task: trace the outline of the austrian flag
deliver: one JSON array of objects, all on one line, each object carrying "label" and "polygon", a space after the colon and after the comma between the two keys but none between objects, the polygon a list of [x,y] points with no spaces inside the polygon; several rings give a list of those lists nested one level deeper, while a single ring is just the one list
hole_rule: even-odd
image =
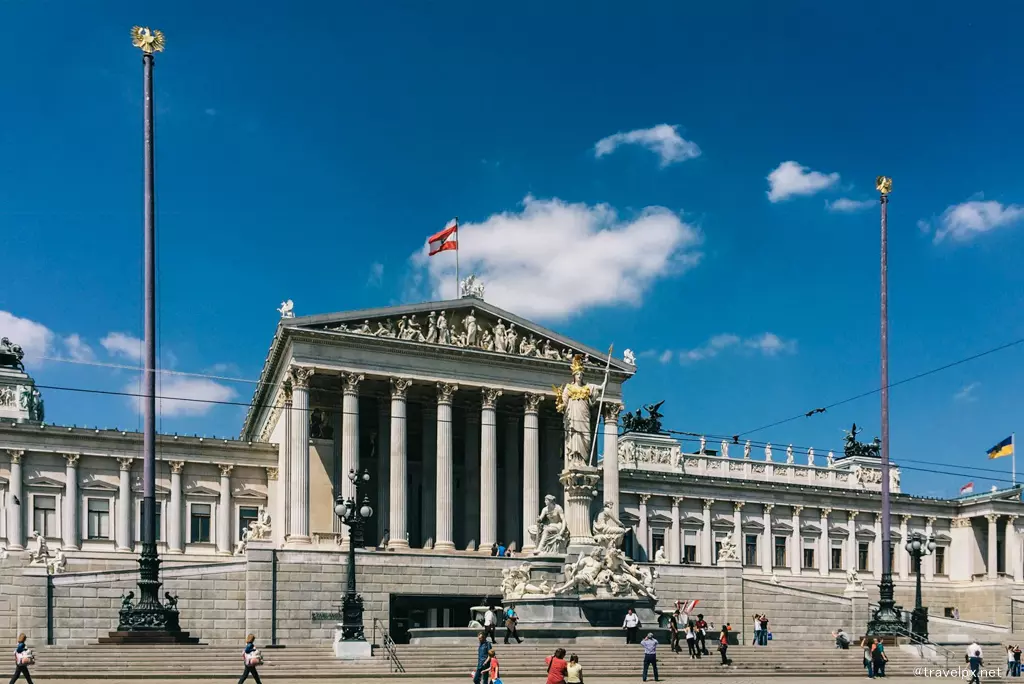
[{"label": "austrian flag", "polygon": [[439,231],[428,239],[429,251],[429,257],[444,251],[458,250],[458,220],[457,218],[450,221],[443,230]]}]

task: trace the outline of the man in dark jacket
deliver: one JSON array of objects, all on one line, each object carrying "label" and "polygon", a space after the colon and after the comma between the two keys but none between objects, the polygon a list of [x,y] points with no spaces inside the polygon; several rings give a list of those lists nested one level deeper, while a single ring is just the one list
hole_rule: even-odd
[{"label": "man in dark jacket", "polygon": [[484,676],[485,665],[491,645],[483,632],[478,634],[478,658],[473,679],[473,684],[481,684],[482,677]]}]

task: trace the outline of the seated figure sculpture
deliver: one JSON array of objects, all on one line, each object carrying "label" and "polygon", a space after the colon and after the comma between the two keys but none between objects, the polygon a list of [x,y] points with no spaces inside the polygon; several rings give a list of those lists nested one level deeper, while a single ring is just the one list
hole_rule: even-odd
[{"label": "seated figure sculpture", "polygon": [[530,526],[529,531],[530,536],[535,546],[534,555],[553,554],[564,554],[568,546],[570,536],[563,509],[555,501],[555,497],[548,494],[545,498],[545,505],[539,514],[534,525]]},{"label": "seated figure sculpture", "polygon": [[573,590],[581,594],[592,593],[598,585],[598,578],[603,569],[602,558],[602,551],[601,547],[596,547],[587,555],[581,555],[574,564],[566,564],[563,570],[567,582],[553,589],[553,594],[563,594]]},{"label": "seated figure sculpture", "polygon": [[627,531],[614,514],[614,502],[607,500],[595,519],[593,525],[593,535],[598,544],[607,549],[619,548]]}]

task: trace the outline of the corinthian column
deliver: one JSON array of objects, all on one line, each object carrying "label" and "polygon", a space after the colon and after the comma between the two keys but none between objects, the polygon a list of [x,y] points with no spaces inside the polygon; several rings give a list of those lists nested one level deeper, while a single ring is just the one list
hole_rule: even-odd
[{"label": "corinthian column", "polygon": [[801,517],[803,506],[794,506],[792,509],[792,546],[790,560],[791,575],[798,576],[801,574],[803,546],[802,536],[800,527]]},{"label": "corinthian column", "polygon": [[[932,581],[934,577],[935,563],[935,557],[933,552],[922,559],[922,571],[925,580]],[[934,523],[937,517],[930,516],[926,518],[925,535],[926,540],[931,539],[934,533]],[[1007,543],[1009,544],[1011,535],[1007,534]],[[1007,570],[1009,570],[1009,564],[1007,564]],[[1009,545],[1007,548],[1009,553]]]},{"label": "corinthian column", "polygon": [[480,478],[480,553],[488,553],[497,540],[497,448],[496,405],[498,397],[502,394],[501,390],[482,387]]},{"label": "corinthian column", "polygon": [[829,516],[831,512],[831,508],[821,508],[821,529],[820,546],[821,548],[819,566],[819,572],[821,576],[828,576],[831,562],[831,552],[829,534]]},{"label": "corinthian column", "polygon": [[65,550],[75,549],[79,548],[79,507],[78,484],[78,466],[80,455],[76,453],[65,453],[66,465],[66,477],[64,509],[64,520],[62,545]]},{"label": "corinthian column", "polygon": [[294,366],[289,371],[292,389],[291,433],[291,487],[290,532],[286,540],[295,543],[305,544],[310,542],[309,527],[310,460],[309,443],[310,439],[309,432],[310,417],[309,408],[309,382],[314,373],[314,369]]},{"label": "corinthian column", "polygon": [[771,513],[774,507],[773,503],[763,505],[763,523],[764,529],[762,535],[762,556],[761,561],[762,573],[766,575],[771,575],[773,571],[774,555],[774,549],[772,533],[772,518]]},{"label": "corinthian column", "polygon": [[671,539],[669,545],[670,562],[678,565],[681,561],[680,511],[680,504],[683,500],[682,497],[672,497],[671,502]]},{"label": "corinthian column", "polygon": [[411,380],[393,377],[390,381],[391,391],[390,451],[390,532],[389,549],[405,549],[409,547],[407,521],[407,391],[411,384]]},{"label": "corinthian column", "polygon": [[182,542],[182,520],[183,516],[182,501],[182,484],[181,477],[184,465],[184,461],[170,461],[170,492],[167,516],[167,553],[182,553],[184,549]]},{"label": "corinthian column", "polygon": [[738,557],[741,564],[746,564],[745,551],[745,545],[742,530],[742,509],[744,506],[744,502],[734,502],[734,525],[733,538]]},{"label": "corinthian column", "polygon": [[702,553],[701,564],[708,566],[714,565],[714,540],[712,526],[711,509],[714,503],[714,499],[704,499],[702,511],[703,524],[702,535]]},{"label": "corinthian column", "polygon": [[645,561],[650,560],[651,556],[649,552],[649,544],[648,509],[647,505],[651,495],[649,494],[640,494],[639,499],[639,519],[638,536],[642,552],[640,560]]},{"label": "corinthian column", "polygon": [[[359,384],[364,378],[363,374],[345,373],[343,377],[342,434],[342,456],[341,491],[343,497],[350,498],[355,497],[355,484],[349,480],[348,474],[352,470],[358,472],[360,467],[359,460],[359,397],[358,390]],[[343,526],[345,530],[343,534],[347,539],[348,533],[348,526]]]},{"label": "corinthian column", "polygon": [[453,526],[454,502],[453,495],[453,441],[452,408],[453,397],[458,388],[455,384],[437,383],[437,432],[436,455],[437,466],[436,477],[436,532],[435,549],[442,551],[454,551]]},{"label": "corinthian column", "polygon": [[469,407],[465,412],[464,467],[466,475],[465,516],[466,516],[465,537],[462,543],[473,543],[473,548],[468,550],[476,550],[480,539],[480,514],[481,510],[480,471],[481,458],[480,445],[481,430],[480,423],[480,413]]},{"label": "corinthian column", "polygon": [[8,449],[7,453],[11,460],[10,471],[9,494],[10,503],[8,507],[8,548],[14,550],[23,550],[25,545],[24,522],[24,516],[25,498],[23,490],[22,460],[25,451],[15,449]]},{"label": "corinthian column", "polygon": [[997,535],[998,533],[998,520],[999,516],[996,514],[988,514],[986,517],[988,521],[987,554],[987,574],[989,579],[998,579]]},{"label": "corinthian column", "polygon": [[504,480],[501,487],[506,494],[504,498],[505,509],[503,522],[501,526],[503,530],[502,537],[507,547],[517,541],[516,548],[521,549],[522,545],[517,538],[521,522],[517,515],[520,497],[515,495],[522,487],[519,478],[519,416],[510,413],[506,418],[506,424],[504,458]]},{"label": "corinthian column", "polygon": [[120,467],[119,472],[119,494],[117,506],[116,550],[123,551],[131,550],[131,543],[129,538],[131,505],[130,472],[133,460],[132,458],[118,458]]},{"label": "corinthian column", "polygon": [[904,547],[909,538],[908,524],[911,516],[907,515],[901,515],[900,534],[901,539],[900,544],[896,546],[895,553],[900,558],[899,567],[899,578],[907,581],[910,577],[910,571],[911,557]]},{"label": "corinthian column", "polygon": [[218,464],[220,472],[220,498],[218,507],[216,548],[219,554],[228,555],[232,554],[232,546],[231,523],[233,515],[231,509],[231,490],[230,475],[233,469],[233,465],[227,464]]},{"label": "corinthian column", "polygon": [[524,398],[523,441],[523,504],[522,523],[523,552],[533,551],[534,546],[528,530],[540,508],[540,496],[539,473],[540,455],[539,420],[538,413],[540,403],[544,400],[544,395],[527,393]]},{"label": "corinthian column", "polygon": [[379,398],[378,403],[376,445],[377,469],[377,496],[375,516],[378,520],[378,540],[382,540],[386,531],[390,535],[389,495],[390,485],[390,398]]},{"label": "corinthian column", "polygon": [[622,405],[615,403],[608,403],[603,406],[604,420],[604,440],[602,456],[603,478],[603,489],[604,503],[615,502],[613,512],[618,518],[619,490],[618,437],[618,418]]}]

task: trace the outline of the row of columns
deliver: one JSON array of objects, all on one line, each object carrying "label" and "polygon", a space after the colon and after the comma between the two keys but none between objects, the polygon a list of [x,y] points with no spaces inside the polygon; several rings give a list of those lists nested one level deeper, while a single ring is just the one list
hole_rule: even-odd
[{"label": "row of columns", "polygon": [[[390,404],[380,406],[379,424],[389,423],[389,431],[381,430],[378,439],[378,515],[388,522],[389,549],[408,549],[408,416],[407,395],[413,381],[395,376],[389,379]],[[469,413],[465,444],[467,460],[479,458],[478,478],[471,468],[468,490],[479,495],[478,518],[473,510],[466,521],[471,530],[479,527],[479,549],[487,552],[498,539],[498,484],[497,405],[502,389],[482,387],[480,414]],[[426,502],[433,511],[434,545],[437,550],[454,550],[453,403],[458,384],[438,382],[436,411],[427,411],[426,416],[436,415],[435,428],[424,431],[425,450],[433,460],[425,459],[424,482],[428,484]],[[294,366],[289,371],[287,390],[291,396],[289,487],[290,503],[286,542],[309,543],[309,385],[314,369]],[[540,507],[540,466],[539,409],[546,395],[526,392],[522,417],[523,437],[522,521],[518,520],[518,502],[512,497],[505,498],[508,529],[523,531],[524,551],[530,548],[528,529]],[[346,475],[359,467],[359,385],[364,379],[363,374],[345,373],[343,379],[342,449],[342,496],[355,495]],[[618,404],[605,405],[604,451],[605,501],[616,500],[618,493]],[[511,416],[505,451],[509,472],[519,472],[519,416]]]}]

